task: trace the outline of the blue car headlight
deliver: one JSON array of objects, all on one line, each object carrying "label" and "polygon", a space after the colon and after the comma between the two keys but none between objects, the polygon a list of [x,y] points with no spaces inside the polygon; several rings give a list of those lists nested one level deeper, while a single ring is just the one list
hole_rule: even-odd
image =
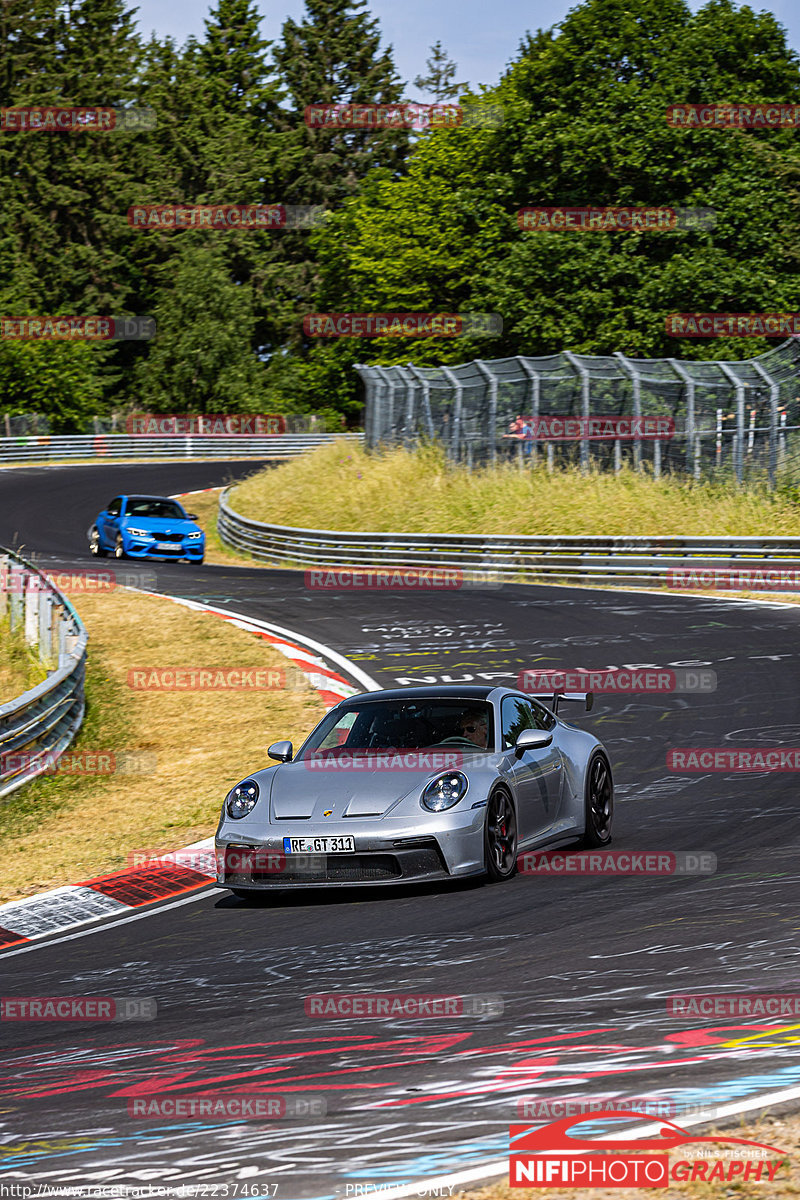
[{"label": "blue car headlight", "polygon": [[226,803],[227,812],[233,819],[239,819],[249,814],[255,806],[259,796],[259,788],[257,782],[251,778],[237,785],[229,794]]},{"label": "blue car headlight", "polygon": [[433,812],[439,812],[444,811],[452,807],[462,799],[468,790],[468,779],[462,772],[447,772],[439,776],[427,784],[422,794],[421,802],[423,807]]},{"label": "blue car headlight", "polygon": [[203,537],[203,533],[200,531],[195,532],[191,532],[185,535],[188,540],[199,539]]},{"label": "blue car headlight", "polygon": [[125,531],[129,534],[136,537],[150,537],[152,536],[148,530],[140,529],[128,526]]}]

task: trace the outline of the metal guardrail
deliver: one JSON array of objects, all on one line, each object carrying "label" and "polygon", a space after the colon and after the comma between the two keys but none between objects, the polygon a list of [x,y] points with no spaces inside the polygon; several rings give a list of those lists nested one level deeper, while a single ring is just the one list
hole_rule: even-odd
[{"label": "metal guardrail", "polygon": [[286,457],[295,456],[339,438],[354,441],[363,441],[363,434],[337,434],[292,434],[254,437],[238,435],[155,436],[124,434],[0,437],[0,463],[81,459],[148,458],[158,459],[191,458],[204,459],[258,457]]},{"label": "metal guardrail", "polygon": [[76,611],[67,598],[34,566],[11,551],[0,547],[0,617],[8,620],[12,632],[22,628],[27,645],[38,647],[40,661],[50,670],[46,680],[0,707],[0,797],[7,795],[44,771],[70,745],[81,725],[85,709],[84,686],[88,634]]},{"label": "metal guardrail", "polygon": [[667,584],[669,570],[705,567],[756,567],[756,563],[800,569],[800,537],[727,538],[723,537],[625,537],[587,536],[416,534],[302,529],[262,523],[240,515],[229,506],[229,488],[220,497],[218,523],[219,535],[226,544],[271,564],[316,567],[402,568],[406,567],[455,569],[488,577],[550,581],[572,581],[646,585]]}]

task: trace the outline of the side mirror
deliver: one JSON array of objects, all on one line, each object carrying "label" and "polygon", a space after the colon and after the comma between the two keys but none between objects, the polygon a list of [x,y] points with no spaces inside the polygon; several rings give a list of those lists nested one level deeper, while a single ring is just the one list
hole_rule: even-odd
[{"label": "side mirror", "polygon": [[524,752],[549,746],[553,741],[553,735],[551,731],[542,729],[530,728],[522,731],[519,735],[515,744],[514,752],[516,757],[521,757]]},{"label": "side mirror", "polygon": [[293,747],[291,741],[286,740],[276,742],[269,746],[267,753],[271,759],[281,762],[288,762],[292,760],[293,754]]},{"label": "side mirror", "polygon": [[197,514],[187,513],[186,516],[187,519],[194,521],[198,520],[198,518]]}]

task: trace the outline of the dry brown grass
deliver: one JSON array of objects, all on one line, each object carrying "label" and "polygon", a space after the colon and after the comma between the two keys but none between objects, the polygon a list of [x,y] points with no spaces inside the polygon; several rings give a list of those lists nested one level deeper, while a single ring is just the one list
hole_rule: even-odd
[{"label": "dry brown grass", "polygon": [[[773,1182],[768,1182],[765,1172],[764,1182],[759,1183],[752,1181],[672,1183],[666,1188],[652,1189],[652,1193],[662,1200],[719,1200],[720,1196],[741,1200],[786,1200],[800,1196],[800,1113],[786,1116],[762,1118],[720,1128],[715,1131],[777,1147],[786,1152],[787,1160],[779,1169]],[[537,1200],[543,1197],[556,1197],[560,1200],[640,1200],[645,1193],[642,1188],[511,1188],[505,1183],[498,1183],[490,1186],[454,1191],[452,1200]],[[692,1159],[692,1146],[688,1145],[671,1156],[671,1164],[679,1159]]]},{"label": "dry brown grass", "polygon": [[[142,751],[156,756],[155,774],[42,778],[0,803],[0,848],[3,860],[0,900],[7,900],[126,867],[129,852],[145,848],[175,849],[214,833],[224,795],[237,780],[267,763],[266,745],[284,736],[297,743],[324,714],[324,704],[303,677],[266,642],[213,615],[191,611],[165,599],[120,591],[72,599],[90,633],[87,718],[75,749]],[[286,672],[287,688],[268,691],[133,691],[128,685],[128,669],[177,666],[275,669]]]},{"label": "dry brown grass", "polygon": [[397,449],[368,455],[362,447],[337,440],[277,467],[257,474],[233,488],[232,505],[239,513],[266,522],[305,527],[349,530],[505,534],[570,534],[636,536],[717,534],[731,536],[797,534],[800,527],[800,509],[793,499],[758,488],[738,489],[726,483],[696,483],[669,476],[658,479],[631,471],[581,474],[576,468],[549,474],[543,465],[531,471],[509,463],[472,472],[447,464],[438,448],[430,447],[413,452]]}]

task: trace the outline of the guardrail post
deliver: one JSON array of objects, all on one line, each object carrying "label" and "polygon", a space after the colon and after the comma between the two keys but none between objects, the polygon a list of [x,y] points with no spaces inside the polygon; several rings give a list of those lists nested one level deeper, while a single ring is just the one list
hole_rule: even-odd
[{"label": "guardrail post", "polygon": [[8,603],[10,583],[10,568],[8,555],[0,555],[0,619],[5,619],[8,609]]},{"label": "guardrail post", "polygon": [[40,596],[38,618],[38,635],[39,657],[41,663],[48,663],[52,653],[51,624],[52,594],[43,591]]},{"label": "guardrail post", "polygon": [[[573,353],[565,351],[564,356],[579,376],[581,381],[582,414],[588,424],[588,419],[590,415],[590,379],[588,371],[578,360]],[[580,465],[583,472],[588,472],[590,459],[589,452],[589,438],[584,436],[581,440],[580,455]]]},{"label": "guardrail post", "polygon": [[730,368],[725,362],[718,362],[717,364],[723,373],[735,387],[736,403],[736,434],[734,440],[734,469],[738,485],[743,482],[745,415],[745,384]]},{"label": "guardrail post", "polygon": [[30,647],[36,646],[38,640],[39,620],[39,604],[41,593],[38,576],[27,575],[25,582],[24,609],[24,636],[26,644]]},{"label": "guardrail post", "polygon": [[9,575],[9,624],[11,632],[15,632],[19,627],[23,618],[23,596],[24,574],[22,567],[12,563]]},{"label": "guardrail post", "polygon": [[768,485],[773,490],[776,484],[778,447],[778,411],[780,395],[780,386],[768,373],[757,360],[753,359],[749,361],[756,371],[765,381],[769,385],[770,393],[769,418],[768,469]]}]

